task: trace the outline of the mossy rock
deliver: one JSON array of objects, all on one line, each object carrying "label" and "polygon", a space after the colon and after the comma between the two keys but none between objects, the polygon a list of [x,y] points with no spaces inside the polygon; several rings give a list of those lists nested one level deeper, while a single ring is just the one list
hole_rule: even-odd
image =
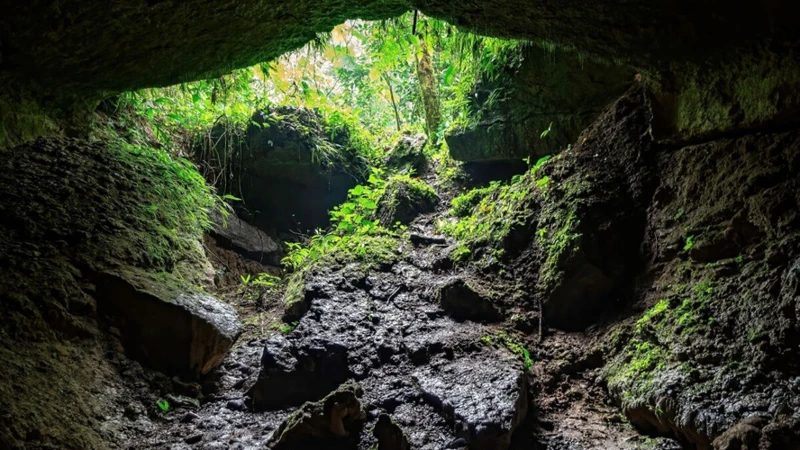
[{"label": "mossy rock", "polygon": [[208,166],[234,175],[232,179],[227,178],[220,188],[226,193],[242,198],[247,206],[248,222],[263,230],[286,232],[292,230],[310,230],[327,227],[329,223],[329,211],[346,200],[348,190],[363,182],[368,171],[367,161],[356,149],[347,130],[335,129],[313,110],[289,107],[281,107],[268,110],[255,112],[246,128],[233,124],[215,126],[211,131],[206,147],[211,147],[212,151],[203,150],[200,155]]},{"label": "mossy rock", "polygon": [[389,180],[384,193],[380,200],[376,214],[381,225],[385,227],[390,227],[398,224],[407,225],[421,214],[434,211],[439,199],[435,192],[428,184],[423,181],[405,176],[396,176]]},{"label": "mossy rock", "polygon": [[534,158],[554,153],[575,143],[579,134],[597,118],[603,108],[626,91],[634,80],[634,71],[630,68],[580,60],[578,55],[566,52],[550,52],[528,44],[520,44],[519,48],[504,63],[499,78],[478,81],[469,97],[474,99],[468,110],[468,126],[449,131],[446,138],[451,158],[466,162],[518,161],[528,157]]},{"label": "mossy rock", "polygon": [[421,174],[425,172],[427,168],[427,159],[424,150],[428,140],[424,134],[413,135],[409,133],[404,133],[398,140],[385,158],[385,164],[387,168],[393,169],[402,172],[407,172],[412,171],[416,174]]}]

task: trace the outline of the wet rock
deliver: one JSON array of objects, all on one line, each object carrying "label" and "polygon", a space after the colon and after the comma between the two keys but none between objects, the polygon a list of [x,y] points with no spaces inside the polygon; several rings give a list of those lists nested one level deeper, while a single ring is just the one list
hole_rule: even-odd
[{"label": "wet rock", "polygon": [[193,435],[186,438],[185,441],[188,444],[195,444],[200,442],[203,440],[204,436],[202,433],[198,433]]},{"label": "wet rock", "polygon": [[240,399],[234,399],[227,402],[226,407],[226,408],[232,411],[245,411],[247,408],[245,403],[244,400]]},{"label": "wet rock", "polygon": [[[631,69],[578,60],[575,56],[567,53],[553,53],[533,46],[521,45],[501,70],[508,74],[499,81],[484,81],[477,84],[471,97],[476,99],[469,111],[469,116],[482,118],[476,125],[449,133],[446,137],[451,156],[458,161],[477,162],[517,161],[527,157],[536,158],[553,152],[552,148],[564,148],[575,143],[579,134],[596,119],[604,107],[623,93],[633,82],[634,73]],[[550,130],[544,138],[541,134],[546,130]]]},{"label": "wet rock", "polygon": [[[524,408],[515,406],[506,378],[513,375],[513,381],[522,376],[520,363],[508,352],[485,349],[480,343],[485,332],[479,324],[456,322],[445,314],[435,301],[426,272],[402,260],[385,272],[376,272],[363,279],[363,275],[347,268],[329,269],[309,272],[307,283],[316,287],[310,291],[309,309],[292,332],[270,338],[265,342],[261,372],[249,394],[257,411],[271,411],[320,399],[345,380],[356,379],[365,391],[363,403],[374,421],[386,413],[405,433],[411,448],[440,449],[457,438],[474,439],[476,443],[492,442],[502,446],[517,424],[514,414],[524,415]],[[498,399],[482,408],[463,397],[468,389],[472,399]],[[446,364],[451,357],[465,372]],[[492,374],[480,372],[476,364],[492,369]],[[463,389],[459,387],[469,377],[476,381]],[[456,422],[461,423],[458,436],[453,426]]]},{"label": "wet rock", "polygon": [[250,390],[249,395],[256,410],[273,410],[298,405],[304,402],[317,400],[346,380],[348,376],[346,347],[329,342],[317,341],[314,346],[298,351],[294,344],[281,335],[276,335],[269,338],[265,343],[258,380]]},{"label": "wet rock", "polygon": [[[427,401],[439,409],[454,422],[457,436],[466,440],[470,449],[478,450],[505,449],[510,445],[512,433],[527,415],[527,382],[521,366],[509,353],[502,350],[492,350],[451,361],[436,361],[415,371],[414,376]],[[496,364],[497,359],[508,363],[503,366]],[[482,391],[484,395],[476,396],[476,391]]]},{"label": "wet rock", "polygon": [[501,315],[494,304],[491,299],[484,294],[478,292],[469,284],[463,280],[457,279],[439,288],[437,295],[437,299],[443,310],[449,315],[457,320],[488,321],[495,321],[500,319]]},{"label": "wet rock", "polygon": [[744,420],[728,430],[713,441],[713,447],[717,450],[757,450],[759,447],[759,443],[761,435],[761,430],[768,421],[762,417],[753,417]]},{"label": "wet rock", "polygon": [[394,177],[389,180],[383,194],[379,200],[376,214],[381,225],[385,227],[391,227],[397,224],[407,225],[420,214],[432,212],[438,202],[438,197],[431,187],[420,179]]},{"label": "wet rock", "polygon": [[248,258],[267,265],[279,265],[282,254],[280,246],[264,232],[252,226],[232,214],[225,219],[219,211],[213,210],[208,214],[213,224],[212,232],[222,246],[231,248]]},{"label": "wet rock", "polygon": [[443,236],[437,236],[425,235],[417,233],[409,233],[409,239],[413,244],[418,245],[424,246],[439,245],[444,245],[447,243],[447,239]]},{"label": "wet rock", "polygon": [[424,134],[412,135],[408,133],[401,135],[388,154],[385,159],[385,165],[400,172],[404,172],[413,171],[417,175],[421,175],[426,171],[427,161],[424,151],[425,146],[427,143],[427,138]]},{"label": "wet rock", "polygon": [[373,429],[373,434],[378,442],[378,450],[412,450],[407,437],[401,428],[392,420],[390,416],[383,414],[379,418]]},{"label": "wet rock", "polygon": [[196,421],[200,416],[199,417],[196,413],[189,411],[191,412],[186,413],[181,419],[181,423],[192,423]]},{"label": "wet rock", "polygon": [[364,394],[361,388],[355,382],[348,382],[318,402],[306,403],[298,410],[291,414],[275,431],[268,444],[274,450],[294,448],[313,445],[314,443],[331,445],[335,440],[343,439],[357,434],[366,417],[361,405],[360,397]]},{"label": "wet rock", "polygon": [[128,354],[150,366],[168,373],[193,378],[205,374],[222,362],[241,330],[237,314],[230,306],[207,294],[170,289],[166,286],[157,285],[148,290],[137,287],[122,276],[110,273],[96,273],[97,297],[99,312],[110,316],[118,323],[123,343]]}]

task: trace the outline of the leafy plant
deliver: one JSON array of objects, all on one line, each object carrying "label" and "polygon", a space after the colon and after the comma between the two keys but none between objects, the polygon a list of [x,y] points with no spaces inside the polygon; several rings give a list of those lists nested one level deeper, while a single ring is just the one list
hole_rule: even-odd
[{"label": "leafy plant", "polygon": [[279,328],[280,332],[285,334],[290,332],[293,330],[298,326],[299,322],[295,321],[288,324],[282,324]]},{"label": "leafy plant", "polygon": [[252,278],[253,277],[249,274],[244,274],[246,275],[240,275],[240,279],[243,285],[247,285],[251,282]]},{"label": "leafy plant", "polygon": [[683,250],[688,252],[689,251],[693,248],[695,236],[691,235],[686,238],[685,244],[683,248]]},{"label": "leafy plant", "polygon": [[543,131],[542,132],[540,135],[540,139],[544,139],[552,130],[553,122],[550,122],[548,128]]},{"label": "leafy plant", "polygon": [[166,413],[169,410],[170,406],[169,402],[165,399],[160,399],[157,401],[157,405],[161,411]]},{"label": "leafy plant", "polygon": [[481,341],[486,344],[496,347],[502,347],[507,349],[519,357],[523,364],[525,371],[528,371],[533,366],[534,362],[529,352],[522,343],[514,339],[506,333],[501,331],[499,331],[491,335],[482,336]]}]

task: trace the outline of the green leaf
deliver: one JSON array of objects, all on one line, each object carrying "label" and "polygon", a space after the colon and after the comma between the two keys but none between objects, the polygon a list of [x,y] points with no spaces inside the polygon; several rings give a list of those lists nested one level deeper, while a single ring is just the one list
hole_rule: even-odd
[{"label": "green leaf", "polygon": [[162,412],[166,412],[169,410],[170,406],[169,402],[167,400],[163,399],[159,399],[157,402],[157,406],[161,409]]}]

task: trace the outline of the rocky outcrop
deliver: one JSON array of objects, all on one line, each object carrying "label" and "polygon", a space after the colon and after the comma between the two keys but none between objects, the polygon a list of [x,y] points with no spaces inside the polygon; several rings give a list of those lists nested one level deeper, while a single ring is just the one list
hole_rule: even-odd
[{"label": "rocky outcrop", "polygon": [[357,384],[351,382],[345,384],[319,401],[306,403],[286,419],[274,433],[268,444],[271,449],[313,448],[315,446],[324,445],[332,447],[336,445],[336,441],[357,435],[360,427],[366,419],[366,415],[362,408],[360,401],[363,392]]},{"label": "rocky outcrop", "polygon": [[387,183],[384,193],[379,200],[376,215],[380,224],[385,227],[390,228],[398,224],[407,225],[421,214],[433,212],[439,200],[434,190],[426,183],[419,179],[401,176],[391,178]]},{"label": "rocky outcrop", "polygon": [[154,286],[155,293],[139,288],[121,276],[109,273],[92,275],[95,284],[98,313],[112,317],[128,355],[148,366],[170,374],[176,374],[191,379],[204,375],[220,364],[241,332],[241,328],[238,317],[234,309],[206,293],[166,289],[163,285]]},{"label": "rocky outcrop", "polygon": [[260,229],[281,232],[324,228],[328,223],[328,211],[347,199],[347,191],[362,181],[367,170],[366,163],[350,143],[347,130],[329,131],[323,119],[314,111],[285,107],[270,111],[256,112],[245,130],[240,130],[230,138],[219,138],[232,132],[220,126],[213,129],[207,145],[210,149],[200,153],[209,166],[228,174],[233,174],[233,179],[226,179],[219,188],[243,200],[242,216]]},{"label": "rocky outcrop", "polygon": [[225,217],[217,210],[210,212],[210,218],[213,224],[212,234],[217,240],[219,246],[228,249],[232,249],[247,258],[265,265],[279,265],[283,253],[281,248],[274,240],[261,230],[243,221],[232,213]]},{"label": "rocky outcrop", "polygon": [[467,113],[469,125],[449,131],[446,139],[451,158],[467,162],[514,161],[557,153],[575,143],[579,134],[597,118],[603,108],[622,94],[633,83],[634,71],[629,68],[580,60],[577,55],[565,52],[551,52],[530,44],[521,44],[508,58],[501,70],[503,74],[492,81],[483,80],[477,84],[469,97],[473,100]]},{"label": "rocky outcrop", "polygon": [[[0,403],[14,406],[12,415],[0,414],[0,448],[46,447],[103,448],[121,432],[123,414],[137,416],[146,409],[128,395],[148,384],[141,367],[161,369],[171,377],[159,374],[168,386],[172,375],[193,379],[219,365],[238,334],[238,319],[233,309],[203,292],[203,287],[210,287],[213,274],[201,244],[206,209],[214,203],[202,177],[188,162],[168,158],[155,149],[136,146],[110,138],[102,143],[68,139],[43,139],[0,153],[0,268],[0,307],[2,311],[3,361]],[[125,382],[119,378],[135,368],[136,377]],[[153,409],[157,398],[145,401]],[[36,399],[47,398],[47,408]]]},{"label": "rocky outcrop", "polygon": [[797,195],[800,134],[795,130],[720,139],[668,150],[656,143],[648,131],[652,118],[643,89],[635,89],[608,108],[572,149],[542,167],[529,182],[544,187],[532,194],[528,214],[517,227],[531,231],[530,243],[512,263],[518,277],[528,280],[543,307],[544,325],[569,330],[612,321],[596,339],[597,349],[603,356],[599,375],[632,424],[646,433],[671,436],[688,446],[704,449],[717,447],[777,449],[797,439],[796,414],[800,393],[795,360],[788,356],[797,351],[798,254],[798,239],[800,199]]},{"label": "rocky outcrop", "polygon": [[385,158],[385,166],[402,173],[411,171],[418,176],[426,172],[427,166],[427,159],[424,150],[428,140],[424,134],[413,135],[409,133],[403,133],[398,139]]},{"label": "rocky outcrop", "polygon": [[389,441],[403,449],[401,434],[406,434],[410,448],[444,448],[459,440],[467,447],[477,449],[507,449],[512,435],[527,413],[527,385],[523,362],[507,349],[488,346],[480,340],[485,332],[479,324],[454,322],[435,305],[422,271],[406,262],[400,262],[364,274],[354,263],[342,268],[323,268],[310,272],[305,282],[313,286],[309,309],[290,334],[267,339],[257,382],[248,393],[257,411],[281,409],[321,398],[348,379],[356,379],[365,391],[361,402],[370,413],[366,428],[372,427],[381,415],[387,415],[396,425],[376,438],[381,442]]},{"label": "rocky outcrop", "polygon": [[495,321],[499,319],[501,315],[494,303],[486,294],[478,292],[473,286],[461,279],[456,279],[440,287],[437,292],[436,297],[442,309],[450,316],[457,320],[490,321]]}]

